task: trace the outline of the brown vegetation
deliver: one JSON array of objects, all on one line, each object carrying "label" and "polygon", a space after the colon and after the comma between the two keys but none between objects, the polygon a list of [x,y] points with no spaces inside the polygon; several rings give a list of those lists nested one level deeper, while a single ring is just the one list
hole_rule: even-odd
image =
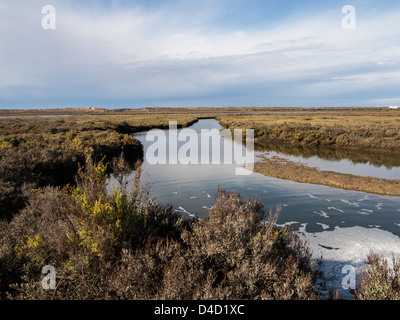
[{"label": "brown vegetation", "polygon": [[[50,185],[55,186],[61,186],[74,183],[74,176],[77,172],[79,164],[83,164],[85,159],[85,152],[91,150],[96,161],[104,159],[109,162],[123,151],[126,158],[132,163],[143,156],[142,146],[138,140],[131,137],[130,133],[150,129],[156,127],[167,128],[170,118],[163,116],[115,116],[89,117],[19,118],[0,119],[0,219],[4,217],[9,219],[14,214],[24,207],[29,196],[30,190]],[[176,119],[179,126],[187,126],[198,119],[193,116],[181,116]]]},{"label": "brown vegetation", "polygon": [[[159,127],[166,128],[169,120],[176,120],[183,127],[198,119],[197,110],[188,109],[180,115],[168,116],[167,112],[179,110],[164,110],[164,115],[155,115],[159,110],[142,110],[152,115],[111,116],[50,118],[0,119],[0,218],[8,217],[0,222],[0,298],[5,299],[319,299],[313,284],[319,273],[310,262],[310,254],[306,246],[290,230],[276,228],[274,215],[267,213],[260,202],[242,199],[239,195],[221,189],[216,197],[216,204],[209,212],[209,218],[201,220],[185,220],[174,212],[170,206],[163,207],[148,198],[148,190],[141,188],[139,168],[132,190],[121,188],[109,193],[106,189],[106,178],[112,171],[122,187],[125,176],[130,172],[122,156],[117,162],[114,157],[124,151],[125,155],[140,159],[141,145],[127,133]],[[229,118],[225,115],[218,116],[226,127],[255,128],[259,140],[277,141],[284,145],[327,147],[340,149],[362,147],[397,152],[399,144],[399,115],[380,109],[347,109],[325,114],[326,109],[317,109],[318,113],[302,114],[237,114],[229,109]],[[355,295],[359,299],[399,299],[399,265],[396,260],[392,269],[374,254],[368,260],[371,267],[361,276],[361,283]],[[43,265],[53,265],[57,272],[56,290],[43,290],[41,283]],[[107,114],[104,110],[85,110]],[[206,114],[213,110],[208,109],[198,113]]]},{"label": "brown vegetation", "polygon": [[24,134],[3,136],[0,141],[0,216],[9,218],[20,209],[24,207],[26,200],[31,189],[43,187],[48,185],[61,186],[74,183],[74,176],[77,172],[79,164],[83,164],[86,151],[91,150],[97,160],[104,158],[111,160],[113,156],[117,156],[123,150],[126,157],[130,159],[141,158],[143,153],[141,145],[139,141],[130,137],[126,134],[121,134],[111,131],[78,133],[74,131],[62,132],[64,133],[46,134]]},{"label": "brown vegetation", "polygon": [[299,113],[301,114],[312,115],[325,112],[329,113],[336,112],[340,113],[345,112],[356,112],[360,113],[379,112],[391,111],[386,108],[379,107],[373,108],[351,107],[316,107],[312,108],[304,107],[152,107],[130,108],[109,109],[103,108],[83,107],[81,108],[63,108],[41,109],[23,109],[19,110],[13,109],[4,109],[0,110],[0,116],[39,116],[43,115],[52,116],[56,115],[79,116],[83,115],[88,116],[97,116],[128,115],[132,116],[145,115],[166,115],[170,114],[181,115],[185,114],[187,115],[194,114],[198,115],[235,114],[245,115],[254,114],[260,115],[265,114],[276,114],[281,115],[282,113],[295,114]]},{"label": "brown vegetation", "polygon": [[[140,170],[138,170],[133,188],[129,191],[123,187],[114,189],[112,193],[106,193],[106,164],[93,162],[88,156],[85,169],[79,170],[76,187],[48,187],[37,191],[27,206],[8,223],[2,222],[0,238],[0,289],[4,298],[19,299],[314,299],[318,297],[313,288],[313,281],[316,275],[310,264],[310,255],[304,244],[290,231],[276,228],[274,215],[267,216],[260,201],[244,200],[237,194],[220,190],[216,198],[216,204],[209,212],[209,218],[201,220],[185,220],[174,213],[170,207],[161,207],[148,198],[148,192],[140,187]],[[41,269],[45,264],[56,267],[56,289],[45,291],[40,284]],[[122,158],[115,164],[117,180],[120,171],[124,166]]]},{"label": "brown vegetation", "polygon": [[363,150],[391,152],[400,153],[400,114],[397,110],[373,109],[364,108],[359,110],[355,109],[346,109],[341,112],[335,112],[327,110],[316,113],[286,113],[256,114],[230,115],[229,117],[221,115],[217,117],[222,125],[231,129],[238,128],[255,130],[256,142],[275,143],[313,147],[328,148],[359,149]]}]

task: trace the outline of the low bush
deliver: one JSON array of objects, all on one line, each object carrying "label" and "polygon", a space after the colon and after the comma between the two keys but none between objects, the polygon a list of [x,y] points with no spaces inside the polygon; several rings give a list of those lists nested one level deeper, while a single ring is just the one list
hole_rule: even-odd
[{"label": "low bush", "polygon": [[209,212],[209,218],[192,222],[191,229],[182,231],[181,241],[159,242],[155,245],[146,245],[142,250],[135,252],[124,251],[122,263],[112,281],[116,297],[124,299],[165,299],[169,300],[194,299],[221,299],[225,300],[246,299],[317,299],[317,295],[313,290],[313,281],[316,275],[310,266],[308,251],[292,233],[275,229],[275,217],[271,216],[266,220],[265,212],[261,203],[256,200],[252,201],[242,199],[239,194],[220,189],[216,197],[216,204]]},{"label": "low bush", "polygon": [[387,260],[372,252],[367,258],[367,265],[365,271],[360,274],[360,284],[358,289],[356,292],[356,296],[358,300],[400,300],[400,261],[394,257],[392,259],[392,265],[390,266]]},{"label": "low bush", "polygon": [[119,134],[113,131],[107,132],[78,133],[74,131],[69,131],[64,133],[52,134],[28,134],[19,136],[17,146],[10,144],[0,150],[0,217],[9,219],[17,212],[25,206],[29,192],[33,188],[41,188],[49,185],[54,186],[63,186],[69,184],[74,184],[74,179],[80,164],[85,163],[85,152],[91,151],[97,162],[105,157],[106,161],[111,161],[123,151],[126,158],[133,162],[137,159],[141,159],[143,155],[143,150],[140,142],[126,134]]}]

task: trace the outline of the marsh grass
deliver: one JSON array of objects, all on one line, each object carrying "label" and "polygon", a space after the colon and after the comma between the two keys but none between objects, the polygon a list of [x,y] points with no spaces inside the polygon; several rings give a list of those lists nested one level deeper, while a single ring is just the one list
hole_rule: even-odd
[{"label": "marsh grass", "polygon": [[400,147],[400,113],[386,110],[379,110],[366,108],[361,110],[347,110],[339,113],[314,113],[310,112],[309,116],[291,113],[285,114],[263,114],[253,115],[245,114],[241,116],[233,115],[218,115],[217,118],[224,127],[232,129],[254,128],[255,132],[256,142],[267,143],[274,143],[304,146],[309,147],[334,148],[367,150],[399,153]]},{"label": "marsh grass", "polygon": [[[47,186],[63,186],[67,184],[74,184],[74,177],[79,167],[85,160],[85,152],[91,151],[96,161],[103,160],[109,162],[123,152],[127,160],[132,163],[143,157],[143,149],[139,141],[131,137],[131,133],[150,129],[156,127],[167,128],[172,117],[164,116],[110,116],[97,117],[92,116],[84,117],[24,118],[14,118],[0,119],[0,217],[9,219],[16,213],[25,206],[31,189],[39,188]],[[198,117],[183,115],[174,118],[180,126],[186,126],[196,121]]]}]

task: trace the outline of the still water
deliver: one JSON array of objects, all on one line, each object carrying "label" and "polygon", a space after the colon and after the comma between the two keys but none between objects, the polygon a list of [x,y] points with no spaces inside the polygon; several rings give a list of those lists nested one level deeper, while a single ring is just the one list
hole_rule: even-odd
[{"label": "still water", "polygon": [[[144,174],[150,184],[150,193],[159,204],[172,204],[174,210],[188,217],[206,217],[208,208],[212,207],[219,186],[240,193],[243,197],[258,198],[263,202],[266,209],[276,210],[279,206],[280,212],[277,225],[288,225],[300,234],[304,235],[315,258],[324,258],[323,268],[327,276],[326,282],[327,290],[338,287],[343,299],[351,299],[350,291],[341,288],[342,267],[346,265],[359,266],[365,261],[366,256],[371,250],[390,259],[392,253],[400,254],[400,197],[383,196],[361,192],[338,189],[325,186],[299,183],[265,176],[257,173],[241,176],[235,174],[236,164],[185,165],[179,164],[150,164],[146,152],[154,142],[148,140],[152,133],[144,132],[133,135],[144,145],[145,158],[142,166]],[[297,161],[326,170],[396,179],[400,178],[400,166],[396,165],[397,159],[382,159],[380,155],[354,154],[323,154],[319,151],[282,149],[282,146],[256,146],[256,157],[262,154]],[[223,129],[216,120],[203,119],[191,126],[200,136],[201,129]],[[216,131],[222,145],[223,137]],[[178,147],[187,142],[178,142]],[[243,154],[245,147],[241,145]],[[201,149],[202,143],[197,146]]]},{"label": "still water", "polygon": [[[292,227],[300,226],[306,222],[306,231],[313,232],[332,230],[337,226],[344,227],[360,226],[365,227],[377,227],[400,236],[400,198],[332,188],[324,186],[300,183],[268,177],[257,173],[245,176],[235,175],[236,164],[200,164],[196,165],[168,164],[162,164],[150,165],[145,157],[142,167],[151,185],[151,195],[161,204],[172,203],[175,210],[180,211],[186,215],[207,216],[207,209],[213,205],[215,195],[219,186],[229,190],[233,190],[240,193],[245,197],[261,199],[264,203],[265,208],[275,210],[278,205],[281,209],[278,224],[292,223]],[[271,150],[263,152],[259,148],[255,155],[265,154],[302,162],[323,169],[381,177],[400,178],[399,167],[374,166],[370,164],[354,164],[351,160],[343,159],[338,161],[321,159],[316,156],[305,158]],[[218,122],[212,119],[200,120],[190,127],[200,133],[200,129],[222,129]],[[143,143],[145,155],[148,147],[155,142],[146,140],[147,132],[134,135]]]}]

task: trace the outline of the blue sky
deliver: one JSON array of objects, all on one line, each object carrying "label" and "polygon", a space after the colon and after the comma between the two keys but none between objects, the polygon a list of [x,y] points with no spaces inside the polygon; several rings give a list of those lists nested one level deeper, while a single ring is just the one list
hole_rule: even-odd
[{"label": "blue sky", "polygon": [[[98,107],[117,108],[152,106],[157,107],[216,106],[377,106],[400,105],[400,5],[400,1],[354,0],[305,1],[291,0],[272,1],[264,0],[150,0],[132,1],[22,0],[1,0],[0,8],[0,108]],[[56,30],[44,30],[41,24],[44,16],[41,12],[43,5],[53,5],[56,10]],[[356,30],[347,30],[342,27],[342,8],[351,4],[356,10]]]}]

